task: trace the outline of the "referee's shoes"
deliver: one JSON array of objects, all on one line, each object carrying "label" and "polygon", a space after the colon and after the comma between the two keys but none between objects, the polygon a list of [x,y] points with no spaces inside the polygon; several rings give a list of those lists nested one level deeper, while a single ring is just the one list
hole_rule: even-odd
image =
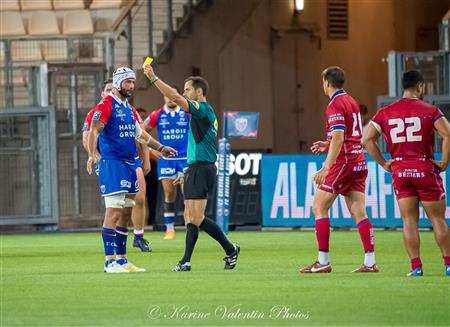
[{"label": "referee's shoes", "polygon": [[224,270],[229,270],[234,269],[237,264],[238,256],[240,252],[240,248],[235,242],[233,245],[235,249],[234,252],[224,257],[223,259],[225,262]]}]

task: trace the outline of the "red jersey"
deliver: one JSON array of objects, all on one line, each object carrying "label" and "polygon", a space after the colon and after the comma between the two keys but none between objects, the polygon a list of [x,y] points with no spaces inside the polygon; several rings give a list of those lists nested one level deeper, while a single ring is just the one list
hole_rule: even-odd
[{"label": "red jersey", "polygon": [[364,161],[365,159],[362,150],[362,126],[359,105],[354,99],[343,90],[339,90],[333,94],[326,110],[326,120],[327,140],[331,142],[332,134],[336,131],[344,131],[344,142],[336,161],[337,164],[360,161]]},{"label": "red jersey", "polygon": [[373,118],[371,123],[385,138],[392,158],[396,160],[411,159],[434,159],[434,123],[444,116],[439,109],[416,98],[403,98],[386,107],[379,110]]},{"label": "red jersey", "polygon": [[88,112],[88,113],[86,117],[83,125],[82,132],[87,132],[91,129],[90,128],[92,122],[92,118],[95,111],[95,107]]}]

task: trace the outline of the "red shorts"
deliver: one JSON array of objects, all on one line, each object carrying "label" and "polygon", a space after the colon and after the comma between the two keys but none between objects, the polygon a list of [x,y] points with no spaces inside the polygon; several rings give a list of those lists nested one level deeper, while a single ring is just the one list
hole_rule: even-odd
[{"label": "red shorts", "polygon": [[418,197],[420,201],[439,201],[446,198],[442,179],[440,175],[440,171],[434,163],[430,161],[412,160],[403,160],[399,161],[395,161],[392,165],[393,186],[397,199],[412,197]]},{"label": "red shorts", "polygon": [[365,187],[367,175],[368,174],[366,160],[362,161],[339,164],[334,164],[331,168],[325,180],[324,184],[320,185],[319,189],[330,193],[346,195],[349,191],[356,191],[360,192],[365,193]]}]

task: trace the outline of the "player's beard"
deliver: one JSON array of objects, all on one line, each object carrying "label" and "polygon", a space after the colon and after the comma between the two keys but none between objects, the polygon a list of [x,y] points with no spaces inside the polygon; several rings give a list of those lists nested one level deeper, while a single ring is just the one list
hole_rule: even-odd
[{"label": "player's beard", "polygon": [[131,97],[133,92],[131,91],[127,91],[123,89],[120,89],[119,92],[124,98],[128,98]]}]

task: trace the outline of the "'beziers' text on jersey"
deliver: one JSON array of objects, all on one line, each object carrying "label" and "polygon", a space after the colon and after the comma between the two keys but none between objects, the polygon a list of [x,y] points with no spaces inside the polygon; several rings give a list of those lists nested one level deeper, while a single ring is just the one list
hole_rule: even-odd
[{"label": "'beziers' text on jersey", "polygon": [[217,146],[216,141],[218,130],[218,124],[214,110],[208,102],[200,102],[188,100],[189,107],[189,111],[191,115],[189,124],[187,156],[187,164],[193,164],[198,162],[211,163],[215,163],[217,159]]},{"label": "'beziers' text on jersey", "polygon": [[179,107],[174,110],[169,110],[166,104],[165,106],[157,110],[153,111],[145,121],[146,125],[152,128],[157,127],[159,142],[164,145],[172,148],[178,151],[177,158],[185,158],[187,154],[189,121],[189,115]]},{"label": "'beziers' text on jersey", "polygon": [[344,142],[337,158],[336,163],[339,164],[350,162],[364,161],[365,159],[362,150],[362,126],[359,105],[354,99],[343,90],[339,90],[333,94],[326,110],[326,120],[327,140],[331,141],[333,133],[337,131],[344,131]]},{"label": "'beziers' text on jersey", "polygon": [[99,137],[98,146],[100,153],[103,159],[117,159],[122,160],[130,164],[134,164],[135,159],[137,155],[137,149],[135,141],[135,121],[142,121],[135,109],[126,101],[122,101],[117,97],[110,93],[100,101],[100,103],[96,106],[92,117],[92,121],[101,121],[105,126]]}]

